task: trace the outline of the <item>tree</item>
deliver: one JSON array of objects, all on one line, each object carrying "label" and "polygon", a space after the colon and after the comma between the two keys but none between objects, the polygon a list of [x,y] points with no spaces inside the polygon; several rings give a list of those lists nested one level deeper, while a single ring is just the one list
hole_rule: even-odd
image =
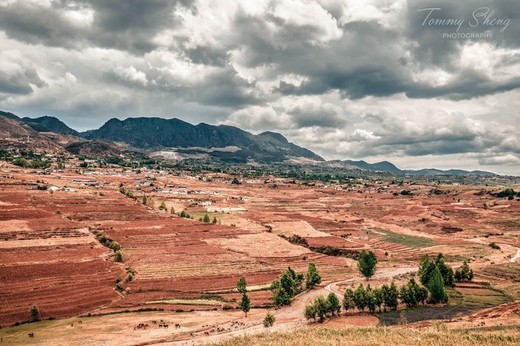
[{"label": "tree", "polygon": [[321,283],[321,277],[317,271],[315,264],[316,263],[311,262],[308,266],[308,271],[306,277],[306,287],[309,289],[313,288],[317,284]]},{"label": "tree", "polygon": [[316,319],[317,312],[314,303],[312,303],[305,306],[304,314],[305,318],[309,320],[312,319]]},{"label": "tree", "polygon": [[383,292],[382,288],[376,288],[373,290],[374,298],[374,302],[380,313],[382,310],[382,306],[384,302]]},{"label": "tree", "polygon": [[407,307],[413,307],[417,306],[418,302],[417,292],[419,287],[413,278],[412,277],[407,284],[402,286],[400,290],[400,294],[401,300],[405,303]]},{"label": "tree", "polygon": [[280,288],[274,292],[274,301],[275,305],[280,306],[285,305],[289,305],[291,302],[291,296],[282,288]]},{"label": "tree", "polygon": [[421,260],[419,267],[418,274],[420,281],[423,285],[427,285],[432,272],[433,272],[435,265],[431,260],[429,256],[428,255],[424,255]]},{"label": "tree", "polygon": [[366,298],[366,294],[365,289],[361,283],[356,289],[354,292],[354,304],[359,311],[364,311],[364,309],[367,305]]},{"label": "tree", "polygon": [[217,224],[218,221],[215,215],[212,222],[213,224]]},{"label": "tree", "polygon": [[374,292],[370,286],[371,285],[368,285],[365,291],[365,298],[366,304],[371,314],[374,314],[376,309],[376,304],[375,299]]},{"label": "tree", "polygon": [[326,316],[329,311],[329,306],[328,301],[325,297],[321,296],[317,298],[316,298],[314,303],[315,305],[317,317],[318,317],[320,322],[323,322]]},{"label": "tree", "polygon": [[240,309],[244,312],[246,317],[247,317],[247,314],[250,310],[250,299],[246,293],[244,292],[242,296],[242,299],[240,305]]},{"label": "tree", "polygon": [[247,285],[245,277],[242,276],[238,281],[236,285],[238,292],[242,293],[246,293],[247,291]]},{"label": "tree", "polygon": [[268,311],[266,315],[264,318],[263,323],[264,327],[268,328],[269,327],[273,326],[276,319],[274,315],[269,312]]},{"label": "tree", "polygon": [[393,281],[384,294],[384,301],[385,307],[387,307],[394,311],[396,310],[398,306],[398,302],[399,292],[394,282]]},{"label": "tree", "polygon": [[206,223],[210,223],[210,218],[208,214],[206,213],[203,218],[203,222]]},{"label": "tree", "polygon": [[463,264],[463,265],[456,270],[454,276],[455,280],[458,282],[466,281],[470,281],[472,280],[474,275],[472,270],[469,266],[465,260]]},{"label": "tree", "polygon": [[336,294],[332,292],[327,296],[327,300],[329,311],[330,313],[334,315],[335,313],[339,314],[340,312],[341,306],[339,300],[336,295]]},{"label": "tree", "polygon": [[454,282],[454,274],[453,270],[450,266],[445,263],[445,258],[443,254],[439,253],[437,256],[435,263],[439,270],[443,279],[444,285],[447,286],[453,286]]},{"label": "tree", "polygon": [[438,268],[436,266],[428,283],[428,289],[430,293],[430,301],[435,304],[438,303],[447,302],[448,298],[446,293],[444,284],[442,276]]},{"label": "tree", "polygon": [[354,297],[354,292],[351,288],[347,288],[344,295],[343,300],[343,307],[346,312],[348,312],[348,310],[353,309],[355,308]]},{"label": "tree", "polygon": [[360,255],[358,262],[358,268],[362,275],[364,275],[367,279],[367,280],[373,276],[375,272],[377,263],[377,258],[375,254],[371,251],[366,252],[368,251],[363,250]]},{"label": "tree", "polygon": [[40,316],[38,307],[36,306],[32,306],[30,309],[30,313],[32,321],[38,321],[40,320]]}]

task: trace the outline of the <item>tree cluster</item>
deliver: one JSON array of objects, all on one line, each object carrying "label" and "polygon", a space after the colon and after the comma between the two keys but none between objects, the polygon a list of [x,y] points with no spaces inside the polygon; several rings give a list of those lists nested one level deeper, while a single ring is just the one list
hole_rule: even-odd
[{"label": "tree cluster", "polygon": [[387,309],[396,310],[398,303],[399,293],[398,289],[394,283],[387,285],[386,284],[379,288],[373,288],[368,284],[366,288],[361,284],[354,290],[348,287],[343,298],[343,307],[346,311],[357,308],[358,310],[363,311],[366,307],[373,314],[377,309],[380,311],[386,311]]},{"label": "tree cluster", "polygon": [[454,276],[454,277],[457,282],[470,281],[473,279],[474,275],[473,271],[469,266],[465,260],[463,264],[463,265],[456,270]]},{"label": "tree cluster", "polygon": [[279,279],[271,284],[271,289],[273,292],[274,303],[278,306],[285,305],[289,305],[291,302],[293,297],[303,291],[303,285],[305,280],[305,286],[307,289],[311,289],[315,286],[321,283],[321,277],[315,265],[312,261],[308,267],[306,275],[299,273],[297,273],[289,266]]},{"label": "tree cluster", "polygon": [[448,298],[445,290],[445,286],[454,286],[454,273],[452,268],[445,263],[445,259],[443,254],[439,253],[434,261],[431,260],[429,256],[425,255],[422,259],[419,268],[418,275],[421,283],[428,288],[430,295],[430,302],[435,303],[447,302]]},{"label": "tree cluster", "polygon": [[320,323],[324,321],[326,317],[332,316],[340,313],[341,307],[339,300],[335,294],[331,292],[328,296],[322,296],[318,297],[310,304],[305,307],[304,314],[307,319],[312,319],[314,320],[319,319]]}]

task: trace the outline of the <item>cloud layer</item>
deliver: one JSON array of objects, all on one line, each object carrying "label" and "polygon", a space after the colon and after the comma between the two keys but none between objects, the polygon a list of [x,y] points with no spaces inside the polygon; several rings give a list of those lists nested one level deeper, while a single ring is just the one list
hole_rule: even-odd
[{"label": "cloud layer", "polygon": [[[520,4],[517,0],[495,1],[470,0],[462,3],[444,0],[430,1],[339,0],[219,1],[204,0],[138,1],[0,0],[0,109],[31,116],[54,115],[80,130],[98,127],[110,117],[147,116],[177,117],[196,123],[201,121],[234,125],[256,132],[264,130],[279,130],[293,141],[331,159],[363,158],[368,160],[389,159],[404,167],[455,167],[493,170],[504,173],[520,174],[519,88],[520,84]],[[444,37],[454,33],[481,35],[472,39]]]}]

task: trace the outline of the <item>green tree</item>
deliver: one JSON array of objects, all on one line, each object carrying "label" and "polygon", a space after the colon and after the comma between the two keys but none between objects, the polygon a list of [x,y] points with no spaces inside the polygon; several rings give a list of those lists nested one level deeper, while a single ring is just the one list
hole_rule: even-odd
[{"label": "green tree", "polygon": [[356,306],[354,302],[354,292],[351,288],[347,288],[344,294],[343,301],[343,307],[346,312],[351,309],[354,309]]},{"label": "green tree", "polygon": [[246,293],[247,291],[247,285],[245,277],[241,276],[236,285],[238,292],[242,293]]},{"label": "green tree", "polygon": [[365,291],[365,298],[366,304],[371,314],[374,314],[376,309],[376,304],[374,292],[370,286],[371,285],[368,285]]},{"label": "green tree", "polygon": [[373,290],[374,298],[374,302],[380,312],[382,312],[382,308],[384,301],[383,291],[382,288],[376,288]]},{"label": "green tree", "polygon": [[420,281],[423,285],[427,285],[432,273],[435,268],[435,264],[433,263],[428,255],[424,255],[421,260],[419,267],[418,274]]},{"label": "green tree", "polygon": [[407,284],[401,287],[400,294],[401,299],[407,306],[408,307],[415,307],[418,305],[419,301],[419,295],[420,287],[416,282],[414,278],[411,278]]},{"label": "green tree", "polygon": [[454,282],[454,274],[453,270],[450,266],[445,263],[445,258],[443,254],[439,253],[437,256],[435,263],[439,270],[443,279],[444,285],[447,286],[453,286]]},{"label": "green tree", "polygon": [[375,272],[377,263],[377,258],[375,254],[371,251],[366,252],[368,251],[363,250],[360,254],[358,262],[358,268],[361,274],[365,276],[367,280],[373,276]]},{"label": "green tree", "polygon": [[316,297],[314,305],[315,303],[315,305],[317,317],[319,318],[319,322],[323,322],[326,316],[329,312],[329,306],[328,302],[326,298],[322,296],[321,296],[317,298]]},{"label": "green tree", "polygon": [[215,215],[212,222],[213,224],[217,224],[218,221]]},{"label": "green tree", "polygon": [[37,306],[32,306],[30,309],[31,320],[34,321],[39,321],[40,319],[40,315],[39,310]]},{"label": "green tree", "polygon": [[398,305],[399,292],[397,287],[395,283],[393,281],[384,294],[384,302],[385,306],[394,311],[397,309]]},{"label": "green tree", "polygon": [[430,301],[435,304],[438,303],[447,302],[448,298],[446,293],[443,279],[439,270],[436,266],[428,283],[428,289],[430,293]]},{"label": "green tree", "polygon": [[250,310],[250,299],[246,293],[244,292],[242,296],[242,299],[240,303],[240,309],[244,312],[246,317],[247,317],[247,314]]},{"label": "green tree", "polygon": [[364,287],[361,283],[356,289],[354,292],[354,304],[359,311],[364,311],[364,309],[367,305],[366,296],[366,292]]},{"label": "green tree", "polygon": [[276,319],[274,315],[269,312],[268,311],[265,317],[264,316],[263,324],[266,328],[270,327],[274,325]]},{"label": "green tree", "polygon": [[335,314],[335,313],[339,314],[340,312],[341,306],[339,300],[336,295],[336,294],[331,292],[327,297],[327,300],[329,311],[331,314]]},{"label": "green tree", "polygon": [[321,283],[321,277],[318,272],[316,268],[315,263],[311,262],[308,266],[308,269],[306,277],[306,287],[309,289],[313,288],[317,284]]},{"label": "green tree", "polygon": [[203,218],[203,222],[206,223],[210,223],[210,218],[208,214],[206,213]]},{"label": "green tree", "polygon": [[472,270],[469,266],[466,261],[464,261],[463,265],[456,270],[454,276],[455,280],[458,282],[466,281],[470,281],[472,280],[474,275]]}]

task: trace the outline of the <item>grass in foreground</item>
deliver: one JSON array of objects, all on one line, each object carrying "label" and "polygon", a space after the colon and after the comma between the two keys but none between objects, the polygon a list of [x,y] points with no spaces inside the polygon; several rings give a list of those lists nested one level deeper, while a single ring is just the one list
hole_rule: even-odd
[{"label": "grass in foreground", "polygon": [[335,329],[319,327],[299,330],[287,333],[267,333],[255,336],[239,337],[217,344],[223,346],[264,345],[310,345],[408,345],[421,346],[425,345],[438,346],[456,345],[461,346],[487,345],[492,346],[500,345],[505,346],[520,345],[520,327],[516,326],[509,329],[495,330],[448,330],[440,323],[438,326],[420,329],[387,328],[383,327],[369,328],[347,328]]}]

